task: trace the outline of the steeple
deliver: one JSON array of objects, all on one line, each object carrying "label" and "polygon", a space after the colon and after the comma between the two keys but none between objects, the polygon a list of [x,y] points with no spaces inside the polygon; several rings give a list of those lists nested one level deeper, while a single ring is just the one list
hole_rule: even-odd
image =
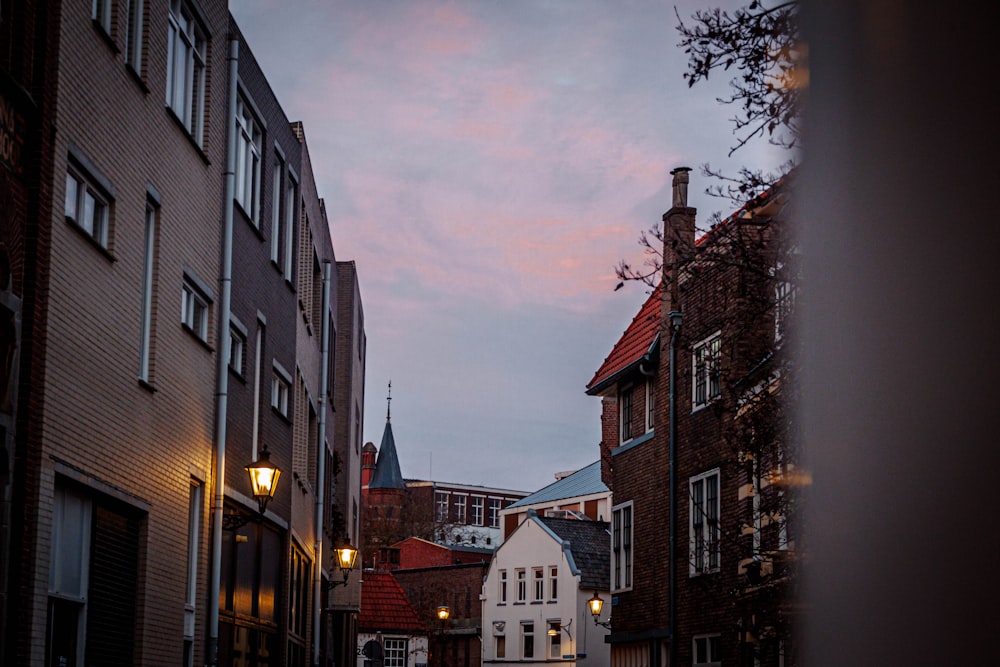
[{"label": "steeple", "polygon": [[369,489],[405,489],[405,483],[402,476],[390,420],[391,380],[389,386],[389,395],[387,399],[387,420],[378,453],[377,461],[368,486]]}]

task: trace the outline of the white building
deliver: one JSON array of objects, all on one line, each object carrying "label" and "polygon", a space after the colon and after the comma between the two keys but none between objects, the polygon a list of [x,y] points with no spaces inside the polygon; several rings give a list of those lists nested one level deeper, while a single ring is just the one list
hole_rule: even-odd
[{"label": "white building", "polygon": [[595,624],[586,601],[597,591],[609,591],[609,542],[608,523],[585,518],[544,517],[529,508],[525,518],[497,550],[485,580],[481,597],[483,608],[482,629],[483,665],[493,664],[560,661],[570,665],[605,667],[609,664],[609,645],[604,641],[609,630]]}]

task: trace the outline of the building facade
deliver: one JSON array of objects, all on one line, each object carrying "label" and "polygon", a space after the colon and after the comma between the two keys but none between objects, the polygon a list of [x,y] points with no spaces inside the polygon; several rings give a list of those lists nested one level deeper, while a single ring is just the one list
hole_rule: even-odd
[{"label": "building facade", "polygon": [[782,384],[794,386],[784,345],[794,288],[786,272],[787,249],[782,247],[781,216],[785,198],[779,187],[760,196],[695,240],[695,210],[686,205],[687,169],[674,172],[674,205],[665,215],[664,273],[662,280],[588,386],[588,393],[602,397],[602,461],[605,478],[614,495],[611,522],[611,665],[695,664],[794,665],[795,499],[795,452],[790,439]]},{"label": "building facade", "polygon": [[[334,452],[333,389],[341,382],[363,386],[363,363],[342,370],[325,361],[340,310],[361,312],[356,276],[346,305],[338,302],[333,250],[301,125],[289,123],[223,2],[212,0],[124,1],[89,3],[2,3],[0,26],[12,49],[1,55],[5,133],[18,147],[0,174],[0,197],[14,200],[0,232],[0,339],[4,347],[2,414],[4,521],[2,541],[4,595],[2,662],[6,664],[227,664],[244,661],[296,665],[331,662],[332,643],[313,630],[321,617],[332,539],[322,540],[335,500],[323,477]],[[263,511],[253,498],[245,466],[267,453],[282,472],[276,494]]]}]

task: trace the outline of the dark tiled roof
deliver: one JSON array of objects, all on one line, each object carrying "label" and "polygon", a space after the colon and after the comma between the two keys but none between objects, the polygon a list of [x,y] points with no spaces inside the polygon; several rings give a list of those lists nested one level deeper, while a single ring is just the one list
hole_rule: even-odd
[{"label": "dark tiled roof", "polygon": [[661,290],[659,284],[652,292],[635,317],[587,386],[587,394],[597,394],[608,386],[616,375],[642,359],[652,349],[660,328],[660,320]]},{"label": "dark tiled roof", "polygon": [[610,546],[609,523],[603,522],[537,516],[538,520],[570,545],[570,551],[575,563],[581,574],[581,589],[610,590]]},{"label": "dark tiled roof", "polygon": [[409,601],[404,591],[391,572],[379,570],[364,570],[360,612],[358,618],[358,630],[372,632],[376,631],[415,634],[426,634],[427,630]]},{"label": "dark tiled roof", "polygon": [[402,476],[392,430],[391,423],[387,421],[378,454],[376,465],[369,484],[369,489],[404,489],[406,485]]},{"label": "dark tiled roof", "polygon": [[601,478],[600,462],[599,460],[569,475],[514,503],[509,506],[514,508],[563,499],[606,492],[609,490]]}]

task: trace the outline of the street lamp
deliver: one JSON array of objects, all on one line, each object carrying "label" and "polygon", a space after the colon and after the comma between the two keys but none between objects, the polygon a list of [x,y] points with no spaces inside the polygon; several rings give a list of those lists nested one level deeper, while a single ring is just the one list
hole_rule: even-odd
[{"label": "street lamp", "polygon": [[[252,495],[258,504],[260,516],[264,514],[268,502],[273,498],[281,472],[280,468],[272,464],[269,459],[269,452],[265,444],[259,453],[259,458],[243,468],[249,473]],[[223,515],[223,530],[236,530],[247,524],[254,517],[250,515],[234,513]]]},{"label": "street lamp", "polygon": [[595,624],[609,629],[611,628],[611,624],[610,620],[603,622],[599,620],[600,615],[605,603],[595,590],[594,596],[587,601],[591,613],[594,619]]},{"label": "street lamp", "polygon": [[339,585],[346,585],[350,573],[353,569],[358,555],[358,551],[350,542],[349,538],[345,535],[343,545],[336,548],[335,551],[337,562],[343,577],[342,581],[330,580],[323,583],[323,590],[330,590]]},{"label": "street lamp", "polygon": [[450,607],[443,605],[436,608],[436,614],[439,620],[444,624],[450,617]]},{"label": "street lamp", "polygon": [[440,622],[440,628],[438,634],[438,642],[440,650],[440,660],[436,661],[436,664],[443,665],[444,661],[445,648],[444,639],[444,633],[447,622],[450,617],[450,608],[444,604],[436,608],[436,615]]}]

